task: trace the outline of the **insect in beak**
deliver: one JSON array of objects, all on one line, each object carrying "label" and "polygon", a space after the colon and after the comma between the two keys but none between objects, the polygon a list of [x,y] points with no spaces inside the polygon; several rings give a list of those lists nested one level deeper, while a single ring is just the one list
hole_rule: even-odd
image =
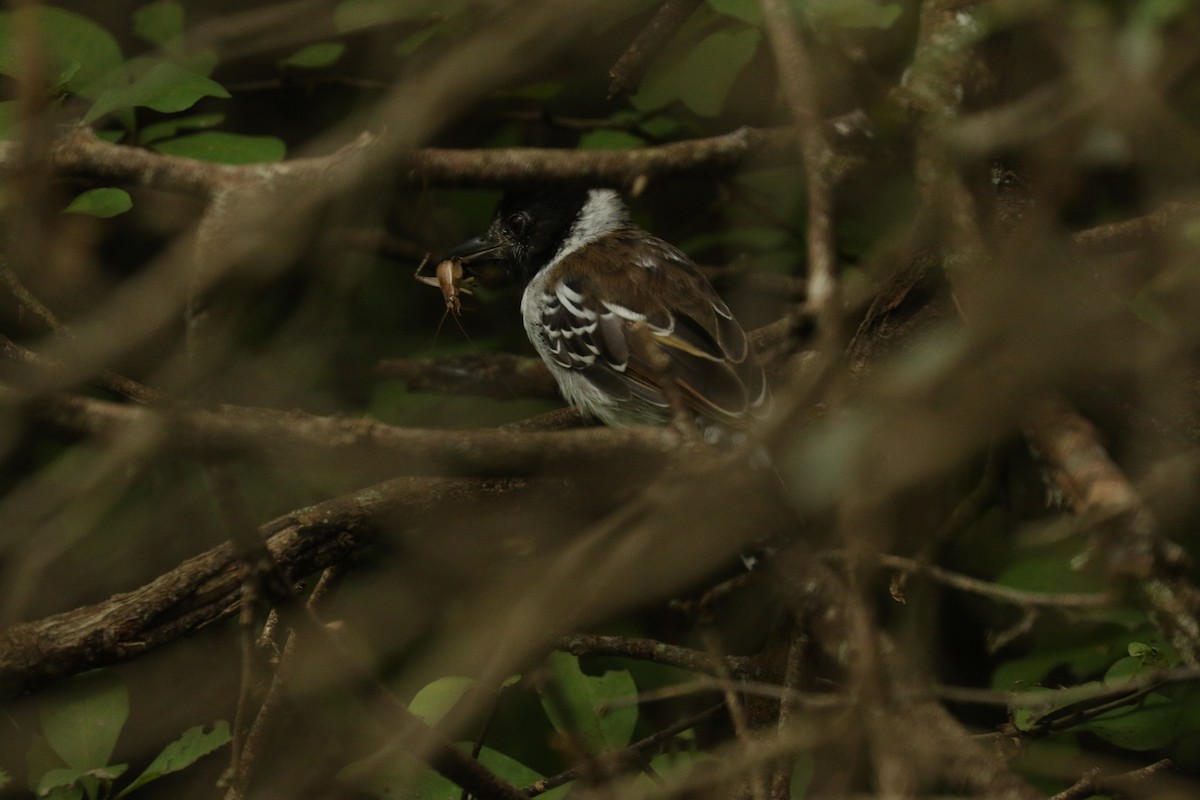
[{"label": "insect in beak", "polygon": [[473,277],[464,277],[462,259],[451,257],[437,264],[433,275],[423,275],[422,272],[429,258],[422,261],[414,274],[414,278],[422,283],[440,288],[444,299],[446,309],[456,317],[461,313],[460,294],[472,295],[472,291],[467,287],[475,282]]}]

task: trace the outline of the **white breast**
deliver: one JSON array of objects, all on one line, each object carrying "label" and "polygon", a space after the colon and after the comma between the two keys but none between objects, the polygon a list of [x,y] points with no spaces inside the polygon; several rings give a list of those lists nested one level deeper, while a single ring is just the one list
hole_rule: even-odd
[{"label": "white breast", "polygon": [[556,363],[551,356],[539,309],[550,299],[545,290],[548,270],[542,269],[526,288],[521,300],[521,312],[527,336],[559,385],[560,390],[567,402],[578,407],[586,415],[597,418],[609,425],[621,425],[623,416],[617,402],[600,390],[576,370],[564,368]]}]

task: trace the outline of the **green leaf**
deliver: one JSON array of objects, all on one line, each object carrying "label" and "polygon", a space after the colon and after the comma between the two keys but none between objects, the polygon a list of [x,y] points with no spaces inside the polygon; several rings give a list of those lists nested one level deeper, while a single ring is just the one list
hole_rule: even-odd
[{"label": "green leaf", "polygon": [[1131,707],[1115,709],[1096,718],[1080,727],[1119,747],[1136,751],[1152,750],[1166,746],[1187,732],[1183,717],[1184,705],[1160,693],[1152,693]]},{"label": "green leaf", "polygon": [[885,29],[890,28],[903,12],[903,7],[897,3],[886,3],[875,0],[807,0],[807,9],[814,19],[839,27],[854,28],[870,28]]},{"label": "green leaf", "polygon": [[1046,647],[1035,651],[1026,656],[1009,660],[999,666],[993,674],[992,687],[999,691],[1024,690],[1035,686],[1053,671],[1065,667],[1077,678],[1093,674],[1111,664],[1119,646],[1111,629],[1104,628],[1096,631],[1083,642],[1067,642],[1058,647]]},{"label": "green leaf", "polygon": [[132,207],[132,200],[128,193],[122,189],[105,187],[86,191],[74,198],[70,204],[64,209],[64,213],[74,213],[92,216],[100,218],[110,218],[129,211]]},{"label": "green leaf", "polygon": [[[1018,700],[1013,711],[1013,722],[1017,730],[1025,732],[1032,730],[1040,719],[1047,714],[1062,706],[1056,703],[1057,694],[1054,690],[1039,686],[1035,686],[1017,693]],[[1098,691],[1100,687],[1099,682],[1088,682],[1076,688],[1093,687]],[[1032,702],[1036,698],[1038,702]]]},{"label": "green leaf", "polygon": [[40,718],[43,732],[48,743],[69,768],[89,770],[107,766],[120,732],[129,714],[128,692],[123,682],[115,674],[98,670],[79,675],[43,697],[40,706]]},{"label": "green leaf", "polygon": [[83,789],[80,783],[83,774],[82,770],[67,768],[57,768],[50,770],[43,774],[34,788],[35,793],[38,797],[49,798],[67,798],[82,797]]},{"label": "green leaf", "polygon": [[1104,674],[1104,682],[1112,683],[1135,678],[1141,673],[1175,666],[1178,662],[1178,655],[1171,646],[1162,641],[1151,643],[1134,641],[1127,646],[1128,657],[1117,659]]},{"label": "green leaf", "polygon": [[409,710],[430,725],[436,725],[473,686],[478,682],[471,678],[455,676],[446,676],[427,685],[416,693],[409,705]]},{"label": "green leaf", "polygon": [[164,45],[177,39],[183,34],[184,18],[184,7],[176,0],[159,0],[138,8],[133,15],[133,29],[135,34],[142,39],[156,45]]},{"label": "green leaf", "polygon": [[136,779],[117,795],[118,798],[129,794],[142,786],[166,775],[180,771],[190,766],[203,757],[210,754],[227,744],[231,738],[228,723],[223,720],[214,724],[212,731],[206,733],[203,726],[196,726],[187,730],[175,741],[167,745],[151,763]]},{"label": "green leaf", "polygon": [[634,105],[645,112],[657,110],[677,100],[682,102],[700,116],[715,116],[721,112],[733,83],[754,54],[762,37],[759,29],[741,26],[724,28],[711,33],[689,50],[673,58],[662,58],[648,72],[639,91],[632,99]]},{"label": "green leaf", "polygon": [[564,652],[551,653],[546,665],[556,686],[540,690],[542,705],[555,728],[561,733],[578,737],[580,744],[591,754],[618,751],[630,742],[637,720],[637,705],[617,705],[609,709],[604,708],[618,700],[626,701],[637,693],[636,686],[628,671],[611,671],[597,677],[586,675],[580,668],[578,658]]},{"label": "green leaf", "polygon": [[155,141],[175,136],[182,131],[209,128],[219,125],[226,119],[224,114],[215,112],[184,117],[176,117],[146,126],[139,131],[138,140],[141,145],[148,145]]},{"label": "green leaf", "polygon": [[762,21],[762,15],[758,0],[708,0],[708,5],[714,10],[721,14],[733,17],[753,25],[759,25]]},{"label": "green leaf", "polygon": [[1180,661],[1177,651],[1168,643],[1161,641],[1153,642],[1131,642],[1126,649],[1130,656],[1138,660],[1144,667],[1153,668],[1166,668],[1176,666]]},{"label": "green leaf", "polygon": [[[413,800],[461,800],[462,788],[432,770],[425,770],[415,786],[407,787],[409,791],[379,792],[385,797],[402,797]],[[518,788],[528,785],[543,778],[541,774],[510,757],[485,746],[480,752],[479,761],[499,777]],[[572,787],[568,784],[538,796],[554,800],[563,797]]]},{"label": "green leaf", "polygon": [[74,783],[69,785],[56,787],[49,790],[44,794],[38,796],[46,800],[84,800],[85,792],[84,786],[80,783]]},{"label": "green leaf", "polygon": [[995,579],[997,583],[1009,587],[1033,591],[1085,593],[1103,591],[1105,587],[1102,577],[1073,568],[1073,562],[1079,555],[1080,545],[1073,541],[1066,541],[1061,545],[1024,553],[1012,561]]},{"label": "green leaf", "polygon": [[202,48],[188,51],[173,56],[172,60],[181,67],[201,76],[210,77],[220,59],[218,52],[212,48]]},{"label": "green leaf", "polygon": [[219,84],[204,76],[169,62],[162,62],[153,67],[130,85],[110,89],[103,93],[84,117],[85,124],[116,110],[140,106],[164,113],[173,113],[185,110],[204,97],[230,98],[230,93]]},{"label": "green leaf", "polygon": [[332,65],[340,59],[346,48],[345,44],[337,42],[323,42],[306,46],[279,62],[281,67],[305,68],[309,69],[326,67]]},{"label": "green leaf", "polygon": [[664,139],[674,136],[678,133],[681,125],[680,120],[671,115],[661,114],[645,120],[640,124],[640,128],[648,135]]},{"label": "green leaf", "polygon": [[276,137],[247,135],[212,131],[189,135],[155,143],[152,148],[164,154],[228,164],[240,164],[281,161],[286,154],[286,144]]},{"label": "green leaf", "polygon": [[67,91],[92,99],[119,80],[123,63],[120,49],[114,37],[90,19],[68,11],[45,6],[38,6],[0,14],[0,73],[20,79],[25,66],[19,57],[15,39],[16,32],[32,30],[38,32],[46,61],[46,78],[50,86],[60,86]]},{"label": "green leaf", "polygon": [[584,150],[627,150],[642,147],[645,143],[643,139],[627,131],[616,129],[601,129],[587,132],[580,138],[578,148]]},{"label": "green leaf", "polygon": [[1105,682],[1113,682],[1131,679],[1144,670],[1144,665],[1140,659],[1133,657],[1127,657],[1118,660],[1109,667],[1104,676]]},{"label": "green leaf", "polygon": [[77,786],[83,787],[90,782],[93,786],[101,782],[110,783],[122,775],[128,768],[128,764],[120,764],[85,770],[70,768],[55,768],[44,773],[38,782],[35,790],[39,797],[63,796],[74,792],[64,793],[59,790]]},{"label": "green leaf", "polygon": [[0,789],[3,789],[7,784],[11,783],[12,779],[11,775],[4,770],[0,768]]}]

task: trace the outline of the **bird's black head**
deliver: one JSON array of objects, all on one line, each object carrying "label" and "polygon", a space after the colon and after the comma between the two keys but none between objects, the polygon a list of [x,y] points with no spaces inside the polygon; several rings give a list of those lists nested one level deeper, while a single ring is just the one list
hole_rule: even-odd
[{"label": "bird's black head", "polygon": [[551,259],[598,204],[617,209],[610,216],[623,215],[623,208],[615,194],[606,190],[558,189],[508,194],[500,201],[488,230],[481,236],[463,243],[448,254],[447,258],[462,259],[466,268],[487,263],[501,263],[512,277],[526,283]]}]

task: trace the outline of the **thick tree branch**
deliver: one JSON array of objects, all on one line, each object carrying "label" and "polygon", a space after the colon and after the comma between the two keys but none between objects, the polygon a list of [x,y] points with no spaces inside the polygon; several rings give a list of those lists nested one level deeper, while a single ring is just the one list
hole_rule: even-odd
[{"label": "thick tree branch", "polygon": [[[361,459],[366,466],[384,461],[390,473],[512,476],[585,465],[596,467],[635,463],[651,469],[684,446],[680,435],[666,427],[607,428],[597,427],[555,432],[517,432],[505,430],[437,430],[402,428],[367,419],[345,419],[263,409],[224,407],[216,411],[179,408],[153,408],[121,404],[75,395],[57,394],[43,397],[26,408],[31,418],[68,433],[113,438],[134,426],[159,426],[179,451],[208,456],[248,456],[282,464],[295,464],[311,458]],[[0,397],[21,405],[24,398],[10,391],[0,391]]]},{"label": "thick tree branch", "polygon": [[[28,691],[61,677],[133,658],[231,616],[238,608],[241,593],[239,565],[228,542],[192,558],[138,589],[113,596],[104,601],[31,622],[16,624],[0,632],[0,696]],[[402,510],[408,514],[466,504],[479,497],[480,484],[472,480],[396,479],[279,517],[258,528],[277,564],[293,581],[343,560],[373,539],[382,521]],[[526,487],[522,481],[489,484],[488,494],[509,493]]]},{"label": "thick tree branch", "polygon": [[[789,128],[760,129],[744,127],[727,134],[623,151],[584,151],[542,148],[507,148],[485,150],[417,149],[401,155],[393,180],[400,186],[512,187],[547,182],[575,182],[631,189],[635,183],[672,177],[728,175],[752,166],[795,163],[798,130]],[[314,182],[344,169],[379,146],[374,138],[364,134],[355,144],[329,155],[295,159],[276,164],[231,166],[166,155],[139,148],[100,141],[85,129],[75,129],[56,141],[50,149],[50,165],[55,171],[103,180],[209,197],[222,189],[257,185],[267,178],[311,178]],[[859,111],[820,123],[827,133],[853,151],[859,150],[867,122]],[[19,159],[15,145],[0,142],[0,169],[11,168]]]}]

